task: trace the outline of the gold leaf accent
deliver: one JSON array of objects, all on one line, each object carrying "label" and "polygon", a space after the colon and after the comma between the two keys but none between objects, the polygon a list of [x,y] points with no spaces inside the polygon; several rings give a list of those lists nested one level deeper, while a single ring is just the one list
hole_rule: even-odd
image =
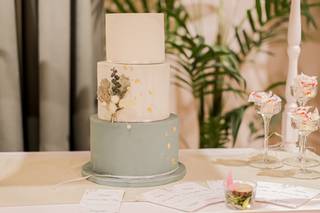
[{"label": "gold leaf accent", "polygon": [[167,145],[167,149],[171,149],[171,144],[169,142]]},{"label": "gold leaf accent", "polygon": [[152,90],[148,90],[148,94],[151,96],[153,96],[153,91]]},{"label": "gold leaf accent", "polygon": [[136,84],[140,84],[142,82],[138,79],[135,79],[134,83]]},{"label": "gold leaf accent", "polygon": [[126,70],[128,69],[128,65],[123,65],[123,69]]},{"label": "gold leaf accent", "polygon": [[176,127],[172,127],[171,131],[172,129],[172,132],[176,132],[177,128]]},{"label": "gold leaf accent", "polygon": [[147,109],[147,110],[150,114],[153,110],[151,106],[148,106]]},{"label": "gold leaf accent", "polygon": [[174,158],[171,159],[171,164],[174,165],[178,164],[177,163],[176,159]]}]

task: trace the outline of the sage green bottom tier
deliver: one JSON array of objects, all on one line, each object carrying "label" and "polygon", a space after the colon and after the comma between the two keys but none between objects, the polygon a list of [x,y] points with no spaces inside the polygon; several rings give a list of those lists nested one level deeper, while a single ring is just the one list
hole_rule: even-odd
[{"label": "sage green bottom tier", "polygon": [[92,166],[90,162],[87,162],[82,168],[82,175],[85,176],[90,176],[88,180],[101,185],[107,185],[117,187],[148,187],[161,185],[166,184],[177,181],[181,179],[185,176],[186,172],[185,166],[181,163],[178,163],[178,167],[170,173],[146,178],[142,176],[140,178],[118,177],[110,177],[95,173],[92,169]]},{"label": "sage green bottom tier", "polygon": [[[155,185],[158,185],[160,182],[165,183],[181,178],[182,170],[185,171],[178,162],[179,142],[179,123],[177,115],[171,114],[168,118],[163,120],[150,122],[133,122],[129,123],[119,122],[111,122],[98,119],[96,115],[91,116],[90,121],[90,138],[91,156],[90,167],[85,167],[89,173],[95,174],[99,174],[100,176],[95,175],[95,179],[97,180],[104,175],[104,180],[106,176],[112,177],[121,177],[122,181],[119,182],[134,185],[131,180],[129,182],[127,176],[132,180],[132,177],[138,177],[140,185],[142,180],[146,182],[153,180],[146,180],[145,176],[157,177]],[[172,176],[176,171],[179,171],[179,175]],[[165,180],[159,178],[169,175]],[[104,181],[94,181],[99,183]],[[154,185],[150,183],[146,185]],[[110,182],[109,180],[104,182]]]}]

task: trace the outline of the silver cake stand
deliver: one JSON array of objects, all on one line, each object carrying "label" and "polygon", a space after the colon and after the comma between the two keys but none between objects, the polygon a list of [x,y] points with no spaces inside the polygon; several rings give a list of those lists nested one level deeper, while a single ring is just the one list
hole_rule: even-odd
[{"label": "silver cake stand", "polygon": [[177,169],[176,169],[172,172],[163,175],[159,175],[152,177],[150,177],[146,178],[142,176],[140,179],[139,177],[131,178],[123,177],[119,176],[115,177],[102,174],[95,173],[92,169],[92,166],[90,162],[87,162],[82,168],[82,175],[85,176],[89,176],[88,179],[89,181],[102,185],[106,185],[118,187],[144,187],[157,186],[166,184],[177,181],[181,179],[185,176],[186,172],[186,168],[183,164],[179,162],[178,165]]}]

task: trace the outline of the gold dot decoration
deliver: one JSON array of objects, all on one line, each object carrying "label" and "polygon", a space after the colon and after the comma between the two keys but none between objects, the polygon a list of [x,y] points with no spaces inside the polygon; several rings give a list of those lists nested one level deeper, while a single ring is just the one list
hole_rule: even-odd
[{"label": "gold dot decoration", "polygon": [[138,79],[135,79],[134,83],[136,84],[140,84],[142,82]]},{"label": "gold dot decoration", "polygon": [[127,124],[127,128],[129,131],[132,127],[130,124]]},{"label": "gold dot decoration", "polygon": [[128,65],[123,65],[123,69],[126,70],[128,70]]},{"label": "gold dot decoration", "polygon": [[153,96],[153,91],[152,90],[148,90],[148,94],[151,96]]},{"label": "gold dot decoration", "polygon": [[148,106],[147,108],[147,112],[151,113],[153,110],[151,106]]},{"label": "gold dot decoration", "polygon": [[168,143],[167,145],[167,149],[171,149],[171,143]]},{"label": "gold dot decoration", "polygon": [[174,165],[178,164],[177,163],[176,159],[174,158],[171,159],[171,164]]},{"label": "gold dot decoration", "polygon": [[177,128],[176,127],[172,127],[172,129],[171,129],[174,134],[177,130]]}]

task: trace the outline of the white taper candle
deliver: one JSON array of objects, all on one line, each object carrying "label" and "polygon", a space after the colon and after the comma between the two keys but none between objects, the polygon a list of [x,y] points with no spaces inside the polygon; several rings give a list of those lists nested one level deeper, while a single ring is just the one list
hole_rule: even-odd
[{"label": "white taper candle", "polygon": [[287,101],[285,106],[283,115],[282,120],[282,128],[283,142],[291,143],[298,141],[298,136],[297,131],[291,127],[291,122],[289,114],[290,110],[291,109],[296,106],[296,101],[292,96],[290,91],[290,87],[293,83],[293,79],[297,76],[298,72],[298,61],[300,53],[301,31],[301,21],[300,4],[300,0],[292,0],[291,5],[288,30],[288,47],[287,51],[289,60],[287,78],[285,92],[285,97]]}]

